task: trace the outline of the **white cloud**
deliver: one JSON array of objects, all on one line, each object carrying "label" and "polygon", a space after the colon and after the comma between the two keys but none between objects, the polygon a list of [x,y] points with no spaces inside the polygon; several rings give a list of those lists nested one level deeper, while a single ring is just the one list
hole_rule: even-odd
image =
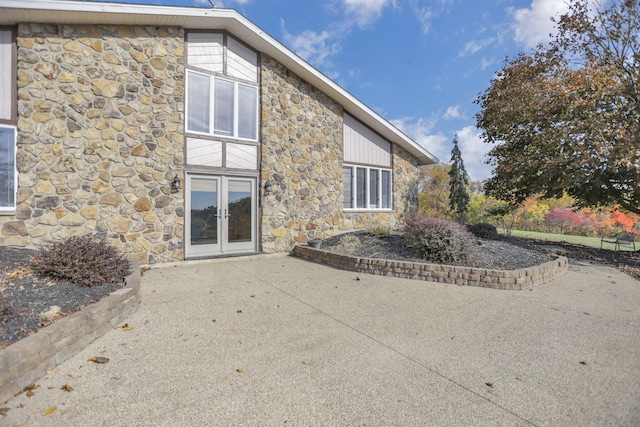
[{"label": "white cloud", "polygon": [[[486,155],[493,146],[484,142],[480,137],[481,131],[474,126],[467,126],[457,131],[458,142],[465,168],[471,180],[484,180],[490,177],[491,173],[491,167],[485,163]],[[445,160],[449,161],[450,156]],[[448,147],[449,151],[453,147]]]},{"label": "white cloud", "polygon": [[445,119],[459,119],[464,118],[463,114],[459,111],[460,107],[459,105],[455,105],[457,106],[449,107],[447,108],[446,112],[443,117]]},{"label": "white cloud", "polygon": [[495,37],[492,37],[479,40],[472,40],[466,43],[463,49],[459,54],[460,57],[470,56],[487,47],[495,44],[499,39]]},{"label": "white cloud", "polygon": [[433,133],[434,128],[438,120],[435,116],[430,118],[423,118],[405,117],[393,120],[390,120],[391,123],[436,157],[441,161],[448,160],[450,149],[447,152],[447,137],[441,133]]},{"label": "white cloud", "polygon": [[514,21],[512,25],[515,33],[515,41],[529,48],[533,48],[540,43],[544,43],[550,40],[550,34],[555,33],[555,25],[551,18],[556,17],[568,11],[568,6],[567,2],[559,0],[532,0],[530,8],[517,9],[512,11]]},{"label": "white cloud", "polygon": [[375,22],[381,15],[384,9],[389,6],[394,7],[396,6],[396,0],[343,0],[344,5],[344,9],[351,24],[360,28],[364,28],[369,26]]},{"label": "white cloud", "polygon": [[328,31],[316,32],[307,30],[297,35],[293,35],[286,31],[284,20],[280,20],[283,31],[283,39],[288,46],[301,57],[315,66],[325,68],[329,68],[332,66],[331,57],[335,56],[341,49],[339,43],[334,40],[334,35]]}]

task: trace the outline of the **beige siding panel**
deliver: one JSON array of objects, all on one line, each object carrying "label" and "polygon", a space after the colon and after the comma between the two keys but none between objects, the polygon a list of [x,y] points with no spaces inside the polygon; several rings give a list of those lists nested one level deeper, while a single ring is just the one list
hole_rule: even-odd
[{"label": "beige siding panel", "polygon": [[187,164],[197,166],[222,167],[222,142],[200,139],[189,138],[187,141]]},{"label": "beige siding panel", "polygon": [[12,103],[14,102],[11,95],[12,93],[13,76],[12,67],[12,35],[11,31],[0,31],[0,119],[11,120]]},{"label": "beige siding panel", "polygon": [[227,75],[237,78],[254,82],[257,82],[258,70],[257,72],[258,58],[257,53],[231,37],[227,37]]},{"label": "beige siding panel", "polygon": [[227,143],[226,152],[226,168],[246,169],[250,169],[254,170],[257,169],[257,146],[247,145],[241,144]]},{"label": "beige siding panel", "polygon": [[391,167],[391,143],[351,116],[345,113],[344,118],[344,163],[357,163],[387,167]]},{"label": "beige siding panel", "polygon": [[187,35],[188,45],[188,62],[189,66],[193,66],[213,72],[223,73],[223,35],[219,33],[190,33]]}]

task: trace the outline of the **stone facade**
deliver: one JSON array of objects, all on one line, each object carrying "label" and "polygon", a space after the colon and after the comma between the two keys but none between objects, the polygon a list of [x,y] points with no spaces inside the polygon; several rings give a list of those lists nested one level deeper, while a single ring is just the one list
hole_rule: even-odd
[{"label": "stone facade", "polygon": [[141,264],[183,259],[184,206],[182,193],[170,194],[170,182],[176,174],[182,179],[184,104],[184,30],[171,27],[82,26],[19,24],[17,37],[18,51],[18,140],[17,165],[19,176],[16,215],[0,217],[2,229],[0,245],[33,246],[49,240],[90,233],[99,235]]},{"label": "stone facade", "polygon": [[[170,183],[176,175],[184,182],[184,130],[185,60],[184,29],[175,27],[86,26],[19,24],[17,33],[18,141],[17,157],[18,181],[16,214],[0,216],[0,245],[35,246],[74,235],[97,234],[140,264],[184,260],[184,192],[170,192]],[[419,172],[416,159],[398,146],[393,146],[394,207],[392,211],[343,212],[343,107],[270,57],[261,55],[261,142],[260,189],[268,181],[271,191],[260,191],[259,250],[268,253],[289,251],[297,244],[376,224],[394,227],[418,200],[413,196]]]},{"label": "stone facade", "polygon": [[394,212],[343,212],[343,109],[331,99],[272,59],[263,54],[261,75],[262,107],[262,131],[261,136],[262,148],[261,175],[262,181],[271,183],[271,192],[261,194],[262,218],[261,224],[262,238],[261,243],[262,251],[267,253],[289,251],[297,244],[303,244],[314,238],[324,238],[347,231],[364,228],[370,224],[382,224],[394,227],[405,213],[417,206],[417,193],[414,187],[418,181],[419,171],[416,159],[401,148],[393,146]]}]

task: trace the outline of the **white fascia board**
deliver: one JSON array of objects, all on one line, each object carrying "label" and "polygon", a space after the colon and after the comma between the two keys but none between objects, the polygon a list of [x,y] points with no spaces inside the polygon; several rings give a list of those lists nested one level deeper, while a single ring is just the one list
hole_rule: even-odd
[{"label": "white fascia board", "polygon": [[148,25],[179,26],[188,29],[206,29],[227,30],[257,50],[264,53],[278,61],[294,73],[342,105],[347,112],[361,121],[385,138],[399,145],[417,158],[422,165],[436,163],[438,159],[378,114],[293,52],[234,10],[228,9],[129,4],[58,0],[0,0],[0,25],[15,25],[21,22],[34,22],[44,24],[69,24]]}]

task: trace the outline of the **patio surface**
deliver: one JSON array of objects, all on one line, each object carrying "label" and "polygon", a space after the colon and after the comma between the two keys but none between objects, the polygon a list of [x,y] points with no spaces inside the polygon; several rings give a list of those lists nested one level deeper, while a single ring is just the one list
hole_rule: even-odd
[{"label": "patio surface", "polygon": [[[452,285],[347,272],[290,257],[262,255],[168,266],[143,273],[140,309],[123,323],[39,380],[31,398],[22,393],[0,406],[10,408],[0,419],[2,425],[126,426],[133,425],[175,426],[210,425],[398,425],[640,425],[640,283],[612,268],[573,262],[567,275],[532,290],[510,291]],[[96,356],[110,359],[101,365],[87,360]]]}]

